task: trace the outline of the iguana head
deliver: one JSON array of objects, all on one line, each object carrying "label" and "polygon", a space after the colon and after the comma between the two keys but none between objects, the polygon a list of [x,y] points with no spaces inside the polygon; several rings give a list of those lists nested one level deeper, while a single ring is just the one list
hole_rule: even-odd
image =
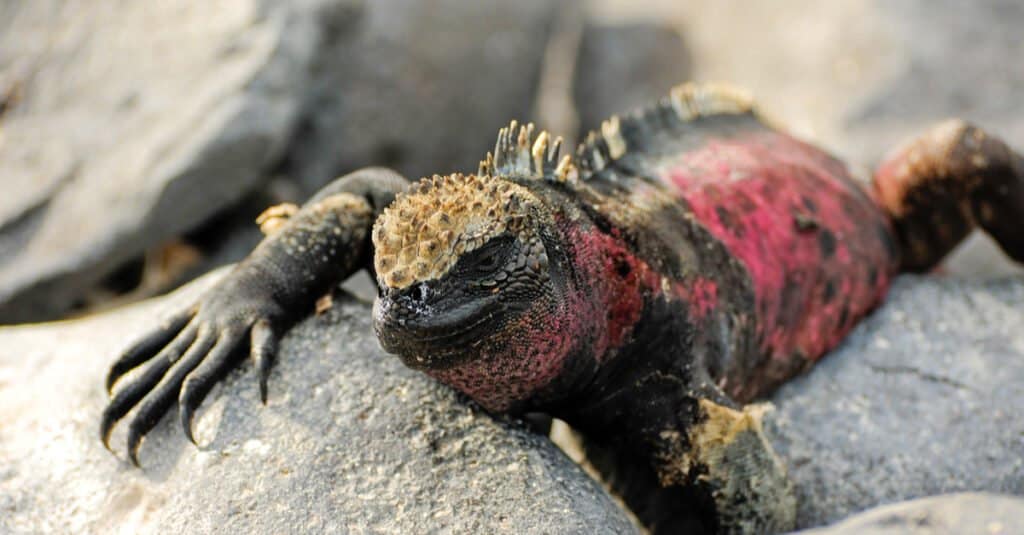
[{"label": "iguana head", "polygon": [[375,249],[374,265],[380,290],[374,313],[375,329],[384,349],[401,357],[408,366],[422,370],[463,391],[491,410],[505,410],[550,382],[562,369],[574,336],[562,326],[567,304],[558,280],[565,279],[549,256],[549,248],[558,247],[550,212],[539,197],[522,185],[506,178],[472,175],[453,175],[423,179],[407,194],[401,195],[377,220],[372,236]]}]

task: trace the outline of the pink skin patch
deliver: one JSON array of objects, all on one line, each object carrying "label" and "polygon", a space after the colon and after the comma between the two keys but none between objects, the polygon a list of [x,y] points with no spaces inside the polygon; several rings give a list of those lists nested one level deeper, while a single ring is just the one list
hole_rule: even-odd
[{"label": "pink skin patch", "polygon": [[[774,361],[786,361],[795,358],[816,360],[840,342],[854,324],[881,300],[896,269],[895,259],[885,244],[889,232],[888,221],[865,194],[856,189],[843,166],[812,147],[781,134],[768,132],[730,140],[712,140],[699,150],[682,155],[662,176],[690,205],[696,218],[746,266],[755,289],[757,332],[761,350]],[[699,299],[693,299],[690,306],[701,308]]]},{"label": "pink skin patch", "polygon": [[486,409],[493,412],[507,411],[516,401],[528,399],[558,376],[580,333],[584,331],[583,324],[586,318],[574,313],[579,304],[575,298],[558,304],[554,312],[548,310],[548,302],[539,302],[515,323],[507,327],[506,335],[495,341],[485,340],[475,358],[449,368],[426,370],[428,374],[468,395]]},{"label": "pink skin patch", "polygon": [[609,348],[619,348],[625,341],[642,314],[645,295],[649,295],[659,287],[659,276],[646,264],[626,249],[620,238],[603,233],[593,228],[585,230],[570,228],[565,231],[577,265],[585,281],[590,283],[592,318],[591,326],[598,329],[599,336],[593,352],[600,362],[606,356]]}]

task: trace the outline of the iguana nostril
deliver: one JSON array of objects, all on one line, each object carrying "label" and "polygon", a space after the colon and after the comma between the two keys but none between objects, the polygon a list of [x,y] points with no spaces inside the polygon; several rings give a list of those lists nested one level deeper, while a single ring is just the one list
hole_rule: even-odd
[{"label": "iguana nostril", "polygon": [[411,296],[413,301],[420,303],[426,302],[428,295],[428,290],[425,284],[419,284],[414,287]]}]

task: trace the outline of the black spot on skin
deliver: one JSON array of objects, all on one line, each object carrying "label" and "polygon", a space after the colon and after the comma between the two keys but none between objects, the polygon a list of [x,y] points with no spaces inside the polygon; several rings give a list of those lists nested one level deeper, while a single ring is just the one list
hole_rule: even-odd
[{"label": "black spot on skin", "polygon": [[823,293],[823,299],[824,303],[829,303],[835,296],[835,285],[833,281],[830,280],[826,281]]},{"label": "black spot on skin", "polygon": [[738,238],[743,238],[745,234],[743,226],[736,220],[733,213],[721,206],[720,204],[715,207],[716,214],[721,224]]},{"label": "black spot on skin", "polygon": [[793,214],[794,223],[798,231],[803,232],[808,232],[817,229],[819,225],[816,219],[812,215],[799,211],[795,211]]},{"label": "black spot on skin", "polygon": [[774,199],[777,195],[778,190],[776,186],[775,182],[765,182],[762,186],[760,193],[764,199],[770,201]]},{"label": "black spot on skin", "polygon": [[728,228],[732,227],[734,222],[731,215],[724,207],[720,205],[716,205],[715,208],[716,214],[719,220],[722,224]]},{"label": "black spot on skin", "polygon": [[620,258],[616,260],[616,264],[615,268],[619,276],[623,278],[627,277],[631,273],[631,268],[629,264],[624,259]]},{"label": "black spot on skin", "polygon": [[786,325],[794,325],[802,315],[802,300],[804,285],[802,275],[798,272],[787,275],[780,296],[782,301],[780,309],[780,313]]},{"label": "black spot on skin", "polygon": [[869,270],[868,277],[868,281],[870,285],[874,285],[877,282],[878,272],[877,268],[872,266]]},{"label": "black spot on skin", "polygon": [[838,327],[844,327],[849,319],[849,307],[846,303],[841,310],[838,323]]},{"label": "black spot on skin", "polygon": [[818,235],[819,245],[821,249],[821,254],[824,259],[829,259],[834,255],[836,246],[835,236],[827,229],[822,228]]},{"label": "black spot on skin", "polygon": [[757,210],[758,206],[752,199],[745,195],[744,195],[742,190],[738,190],[734,192],[737,196],[733,201],[735,205],[745,212],[752,212]]},{"label": "black spot on skin", "polygon": [[809,212],[813,213],[817,213],[817,207],[813,200],[805,196],[801,196],[801,200],[804,206]]}]

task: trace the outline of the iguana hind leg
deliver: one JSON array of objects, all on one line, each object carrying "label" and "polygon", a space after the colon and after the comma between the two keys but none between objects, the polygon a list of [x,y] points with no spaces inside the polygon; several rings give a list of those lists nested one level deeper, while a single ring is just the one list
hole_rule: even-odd
[{"label": "iguana hind leg", "polygon": [[874,177],[873,192],[880,206],[890,215],[896,236],[902,249],[902,271],[925,271],[935,266],[977,225],[992,236],[1009,256],[1019,262],[1024,262],[1024,157],[1014,151],[1001,140],[970,124],[954,119],[940,124],[896,151],[881,164]]}]

